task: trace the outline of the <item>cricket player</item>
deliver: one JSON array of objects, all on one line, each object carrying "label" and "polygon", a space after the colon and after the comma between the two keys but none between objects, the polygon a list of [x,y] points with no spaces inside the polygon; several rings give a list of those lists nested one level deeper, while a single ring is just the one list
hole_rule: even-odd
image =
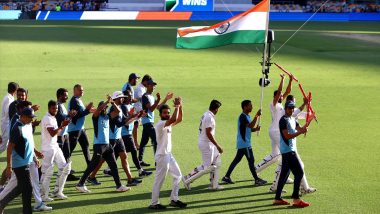
[{"label": "cricket player", "polygon": [[186,189],[190,190],[190,183],[197,179],[203,175],[209,173],[211,182],[210,189],[215,190],[219,190],[224,188],[220,185],[218,183],[220,167],[221,167],[221,155],[223,152],[223,150],[216,140],[215,137],[215,127],[216,129],[215,117],[221,104],[218,100],[212,100],[209,107],[209,110],[203,114],[200,124],[199,129],[199,140],[198,147],[202,154],[203,164],[197,167],[190,173],[186,176],[183,177],[183,182]]},{"label": "cricket player", "polygon": [[118,116],[118,112],[116,111],[109,115],[107,113],[107,106],[110,102],[113,105],[115,105],[111,97],[109,95],[106,102],[101,101],[98,106],[96,110],[93,114],[92,118],[94,129],[94,142],[93,148],[94,152],[90,163],[87,167],[79,182],[76,186],[77,190],[83,193],[87,193],[91,192],[85,185],[86,180],[91,172],[99,170],[102,160],[105,160],[110,168],[116,187],[116,192],[124,192],[130,190],[130,188],[123,185],[121,183],[118,171],[115,157],[112,146],[110,145],[109,138],[109,119]]},{"label": "cricket player", "polygon": [[226,174],[222,179],[222,181],[228,184],[234,184],[230,177],[231,173],[244,156],[247,158],[248,164],[252,175],[255,180],[254,185],[259,186],[265,185],[268,182],[260,178],[259,178],[255,170],[254,161],[254,155],[252,150],[251,139],[251,133],[260,130],[260,125],[255,126],[257,121],[261,114],[261,110],[258,110],[252,121],[251,117],[249,115],[252,111],[253,106],[251,100],[243,100],[241,104],[242,111],[243,111],[240,115],[238,119],[237,138],[237,151],[236,155],[234,159],[230,165]]},{"label": "cricket player", "polygon": [[275,198],[272,205],[289,205],[289,202],[281,198],[282,190],[284,186],[289,175],[290,171],[294,174],[294,187],[292,196],[293,200],[293,206],[302,208],[310,205],[310,204],[300,199],[299,192],[300,185],[304,174],[303,169],[300,162],[297,154],[296,137],[307,132],[307,126],[306,124],[301,128],[296,120],[293,116],[295,105],[294,101],[287,101],[285,104],[285,115],[281,117],[279,122],[280,136],[280,150],[282,158],[282,167],[281,171],[278,185]]},{"label": "cricket player", "polygon": [[[272,164],[277,162],[278,166],[275,172],[275,178],[273,183],[269,190],[270,193],[275,193],[277,188],[277,182],[281,169],[281,157],[279,147],[280,137],[280,133],[278,125],[279,120],[284,114],[284,109],[282,105],[283,97],[287,97],[290,94],[292,85],[293,77],[290,77],[288,85],[284,94],[282,94],[282,91],[285,75],[280,73],[281,79],[278,89],[274,93],[274,97],[272,102],[270,105],[270,109],[272,118],[272,122],[269,129],[269,135],[271,140],[272,148],[272,152],[261,161],[256,167],[256,172],[259,173],[266,168]],[[293,182],[290,178],[286,183],[291,183]]]},{"label": "cricket player", "polygon": [[184,208],[188,205],[180,201],[178,195],[179,189],[179,185],[181,181],[182,175],[179,167],[175,159],[172,154],[172,143],[171,139],[172,131],[172,126],[179,124],[182,120],[182,114],[183,116],[181,98],[179,97],[174,99],[174,111],[172,116],[170,116],[170,107],[165,104],[159,107],[159,111],[161,120],[155,125],[155,130],[157,138],[157,150],[155,155],[156,167],[156,173],[152,193],[152,202],[148,209],[164,209],[167,207],[160,204],[159,199],[160,190],[168,172],[169,172],[173,179],[171,196],[170,197],[171,201],[169,205],[175,207]]},{"label": "cricket player", "polygon": [[7,93],[4,97],[2,101],[2,105],[1,122],[2,143],[0,143],[0,153],[1,153],[6,150],[8,144],[10,128],[9,125],[11,118],[9,118],[9,105],[14,101],[14,97],[16,94],[18,87],[19,87],[17,83],[13,82],[9,82],[8,84],[8,88]]},{"label": "cricket player", "polygon": [[67,199],[67,196],[63,194],[64,185],[65,185],[68,174],[69,175],[71,168],[71,161],[67,162],[64,156],[62,151],[59,147],[57,140],[58,135],[61,133],[70,122],[68,118],[62,121],[59,127],[58,126],[57,121],[55,117],[58,111],[58,102],[51,100],[48,103],[48,111],[43,118],[41,123],[42,129],[41,133],[42,141],[41,146],[41,150],[44,156],[42,163],[42,169],[41,167],[42,175],[41,181],[42,185],[43,199],[45,201],[52,201],[49,197],[50,187],[50,182],[54,172],[54,165],[56,164],[58,168],[58,175],[56,185],[53,193],[54,197],[62,200]]}]

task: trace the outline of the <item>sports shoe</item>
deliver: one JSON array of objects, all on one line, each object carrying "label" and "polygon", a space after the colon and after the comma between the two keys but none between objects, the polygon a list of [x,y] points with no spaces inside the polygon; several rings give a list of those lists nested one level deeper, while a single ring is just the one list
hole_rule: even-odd
[{"label": "sports shoe", "polygon": [[78,181],[80,178],[77,177],[73,174],[69,174],[66,180],[67,181]]},{"label": "sports shoe", "polygon": [[172,200],[171,201],[169,205],[173,207],[185,208],[187,207],[187,203],[182,202],[179,200],[176,201]]},{"label": "sports shoe", "polygon": [[54,199],[47,196],[44,196],[42,199],[43,202],[50,202],[54,201]]},{"label": "sports shoe", "polygon": [[140,161],[140,165],[143,166],[147,167],[151,165],[150,164],[143,162],[145,161]]},{"label": "sports shoe", "polygon": [[309,187],[311,188],[305,189],[301,188],[301,194],[308,194],[313,193],[317,191],[317,189],[315,188]]},{"label": "sports shoe", "polygon": [[234,184],[234,183],[231,179],[230,177],[226,177],[226,176],[222,178],[222,181],[226,184]]},{"label": "sports shoe", "polygon": [[274,200],[272,204],[275,205],[289,205],[291,204],[287,201],[282,199],[278,200]]},{"label": "sports shoe", "polygon": [[[272,186],[269,190],[269,193],[274,193],[275,194],[277,190],[272,188]],[[284,188],[282,191],[282,193],[286,193],[287,192]]]},{"label": "sports shoe", "polygon": [[294,180],[288,177],[287,182],[286,180],[286,184],[293,184],[294,182]]},{"label": "sports shoe", "polygon": [[49,211],[53,209],[53,208],[48,206],[42,202],[37,206],[33,208],[34,209],[32,210],[37,212],[40,211]]},{"label": "sports shoe", "polygon": [[300,202],[294,203],[293,204],[294,207],[302,208],[310,206],[310,204],[302,200],[298,201]]},{"label": "sports shoe", "polygon": [[76,185],[75,187],[79,192],[86,193],[90,193],[91,191],[87,189],[87,188],[84,184],[82,185],[78,185],[80,184]]},{"label": "sports shoe", "polygon": [[127,186],[135,186],[141,183],[143,181],[133,178],[132,180],[127,182]]},{"label": "sports shoe", "polygon": [[190,187],[190,183],[187,183],[186,180],[188,176],[183,176],[182,179],[182,181],[186,190],[190,190],[191,188]]},{"label": "sports shoe", "polygon": [[164,206],[160,204],[155,204],[157,205],[151,205],[148,207],[149,209],[160,210],[166,209],[166,206]]},{"label": "sports shoe", "polygon": [[223,186],[219,185],[217,185],[217,187],[208,186],[210,187],[208,189],[217,191],[218,190],[222,190],[225,188]]},{"label": "sports shoe", "polygon": [[254,185],[255,186],[262,186],[268,183],[267,182],[267,181],[260,178],[259,178],[255,180]]},{"label": "sports shoe", "polygon": [[151,175],[153,173],[149,171],[141,170],[143,171],[139,172],[139,177],[146,177]]},{"label": "sports shoe", "polygon": [[107,176],[112,176],[111,170],[109,169],[104,169],[103,172],[104,175]]},{"label": "sports shoe", "polygon": [[1,187],[0,190],[0,194],[4,189],[4,187]]},{"label": "sports shoe", "polygon": [[125,192],[130,190],[132,188],[128,187],[127,187],[123,185],[120,186],[120,187],[115,190],[118,192]]},{"label": "sports shoe", "polygon": [[66,200],[68,197],[62,193],[56,193],[55,192],[54,197],[61,200]]},{"label": "sports shoe", "polygon": [[88,177],[87,180],[87,182],[91,183],[93,185],[101,185],[101,182],[98,182],[98,181],[95,176],[94,178]]}]

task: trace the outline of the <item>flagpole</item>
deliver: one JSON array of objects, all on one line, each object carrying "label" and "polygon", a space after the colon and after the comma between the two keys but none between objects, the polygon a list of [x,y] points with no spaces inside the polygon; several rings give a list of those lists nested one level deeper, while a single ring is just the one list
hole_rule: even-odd
[{"label": "flagpole", "polygon": [[[265,71],[267,59],[268,45],[268,34],[269,22],[270,4],[270,0],[268,0],[268,10],[266,22],[266,26],[265,37],[264,42],[265,40],[264,46],[264,50],[262,67],[261,90],[260,107],[261,113],[262,111],[263,102],[264,92],[264,87]],[[258,125],[261,126],[261,115],[259,118]],[[258,131],[257,134],[258,136],[260,133],[260,131]]]}]

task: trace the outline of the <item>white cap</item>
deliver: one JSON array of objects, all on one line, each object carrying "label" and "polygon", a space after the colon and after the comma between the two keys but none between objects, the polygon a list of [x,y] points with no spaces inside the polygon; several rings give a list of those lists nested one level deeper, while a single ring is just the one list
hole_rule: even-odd
[{"label": "white cap", "polygon": [[112,96],[113,101],[114,100],[120,98],[125,98],[126,96],[122,93],[124,92],[119,91],[115,91]]}]

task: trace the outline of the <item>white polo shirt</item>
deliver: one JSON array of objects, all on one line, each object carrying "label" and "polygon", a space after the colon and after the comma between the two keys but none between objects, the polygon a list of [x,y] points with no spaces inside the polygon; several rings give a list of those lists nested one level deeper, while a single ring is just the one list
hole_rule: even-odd
[{"label": "white polo shirt", "polygon": [[157,142],[157,146],[156,155],[164,155],[171,154],[172,148],[172,139],[171,141],[172,126],[165,126],[166,121],[164,120],[160,120],[155,126],[156,138]]},{"label": "white polo shirt", "polygon": [[[272,102],[271,104],[270,102],[270,109],[272,118],[272,122],[270,126],[269,131],[275,131],[279,132],[279,122],[282,116],[285,115],[285,110],[282,104],[281,103],[277,103],[274,107]],[[297,108],[295,108],[292,116],[297,118],[298,116],[302,116],[302,112]]]},{"label": "white polo shirt", "polygon": [[215,119],[215,115],[210,111],[206,111],[201,118],[200,122],[199,133],[199,144],[207,144],[211,142],[207,136],[206,131],[207,128],[211,128],[211,133],[214,137],[215,135],[215,130],[216,126]]},{"label": "white polo shirt", "polygon": [[134,105],[134,106],[137,112],[140,112],[142,109],[142,105],[141,100],[142,96],[146,93],[146,89],[144,85],[141,82],[136,88],[134,91],[134,98],[139,100]]},{"label": "white polo shirt", "polygon": [[54,149],[59,149],[59,147],[57,141],[57,136],[56,134],[53,138],[50,134],[47,129],[48,128],[53,127],[51,128],[57,129],[58,127],[57,122],[55,117],[53,116],[48,112],[47,112],[43,118],[41,122],[41,129],[42,127],[41,135],[42,139],[41,148],[42,151],[48,151]]}]

